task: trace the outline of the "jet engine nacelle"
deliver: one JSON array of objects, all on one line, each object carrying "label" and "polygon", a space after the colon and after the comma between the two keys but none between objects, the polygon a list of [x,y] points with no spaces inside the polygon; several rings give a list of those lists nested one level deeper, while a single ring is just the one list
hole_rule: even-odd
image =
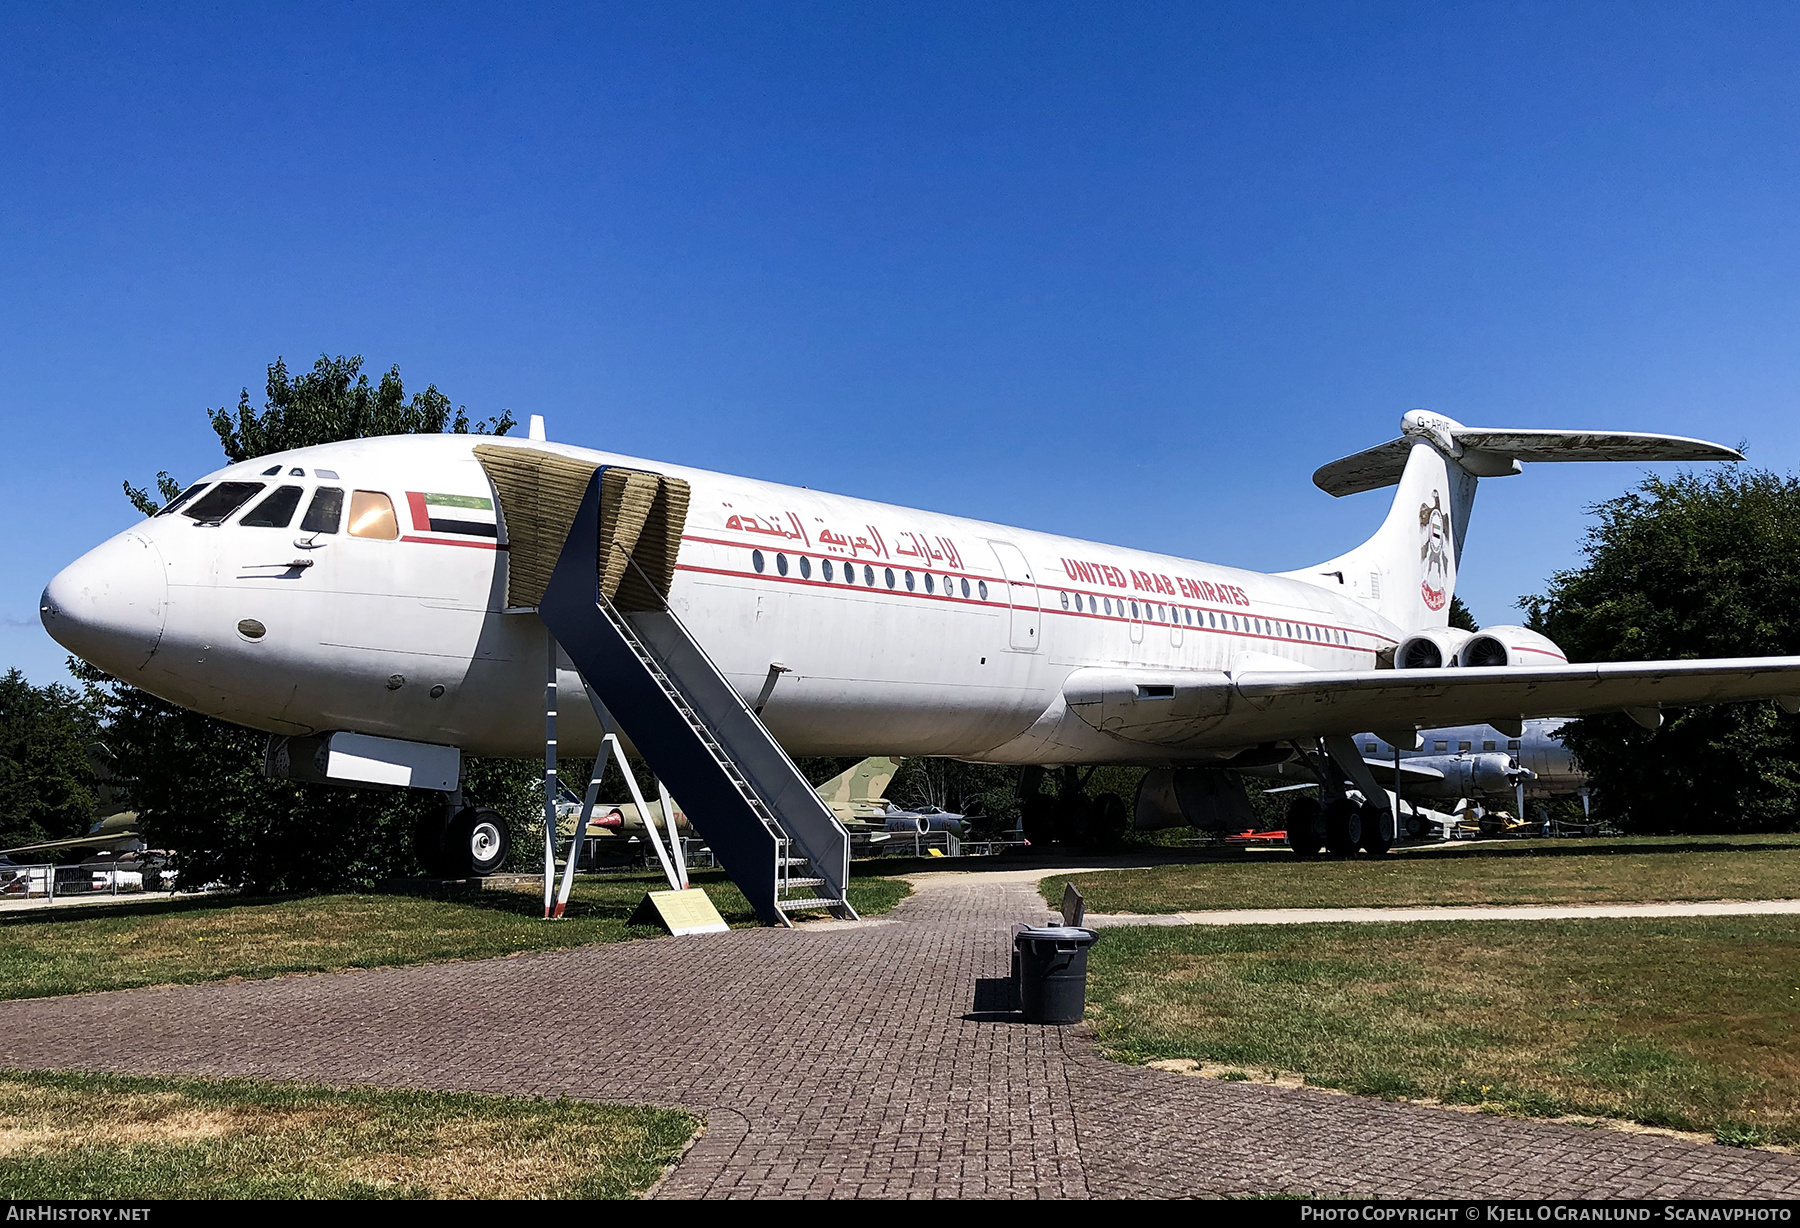
[{"label": "jet engine nacelle", "polygon": [[1504,625],[1489,628],[1466,638],[1457,651],[1456,663],[1463,667],[1541,666],[1567,663],[1566,654],[1550,639],[1525,627]]},{"label": "jet engine nacelle", "polygon": [[1395,669],[1430,669],[1455,666],[1458,662],[1457,653],[1471,636],[1470,632],[1450,627],[1435,627],[1413,633],[1402,640],[1395,650]]}]

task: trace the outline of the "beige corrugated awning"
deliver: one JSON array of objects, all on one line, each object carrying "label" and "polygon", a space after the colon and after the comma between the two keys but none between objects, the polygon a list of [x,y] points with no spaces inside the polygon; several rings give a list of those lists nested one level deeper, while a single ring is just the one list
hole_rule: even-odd
[{"label": "beige corrugated awning", "polygon": [[[534,607],[540,602],[597,464],[538,449],[481,444],[473,452],[495,488],[508,543],[507,606]],[[599,556],[595,563],[600,590],[622,610],[659,610],[671,586],[691,492],[685,480],[645,471],[607,467],[601,479]]]}]

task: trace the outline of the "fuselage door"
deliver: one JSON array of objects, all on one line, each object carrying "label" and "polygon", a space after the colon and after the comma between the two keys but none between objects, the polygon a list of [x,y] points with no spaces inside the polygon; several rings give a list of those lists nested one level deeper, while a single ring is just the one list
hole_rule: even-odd
[{"label": "fuselage door", "polygon": [[1039,645],[1042,621],[1039,592],[1034,573],[1020,549],[1010,542],[989,541],[1006,579],[1011,608],[1010,647],[1018,651],[1035,651]]}]

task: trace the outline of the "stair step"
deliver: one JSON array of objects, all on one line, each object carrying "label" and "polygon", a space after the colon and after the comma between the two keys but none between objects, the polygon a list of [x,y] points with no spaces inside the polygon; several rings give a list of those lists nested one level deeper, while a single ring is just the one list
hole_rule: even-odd
[{"label": "stair step", "polygon": [[785,912],[817,908],[832,908],[843,907],[844,901],[822,897],[797,899],[777,901],[777,906]]},{"label": "stair step", "polygon": [[824,885],[826,880],[819,877],[807,877],[803,878],[789,878],[781,883],[782,889],[792,889],[802,887],[811,887]]}]

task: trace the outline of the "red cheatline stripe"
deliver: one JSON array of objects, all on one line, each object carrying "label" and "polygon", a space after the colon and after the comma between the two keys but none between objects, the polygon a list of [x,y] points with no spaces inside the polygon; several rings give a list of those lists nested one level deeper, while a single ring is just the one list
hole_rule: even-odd
[{"label": "red cheatline stripe", "polygon": [[428,537],[407,535],[400,538],[403,542],[457,546],[488,550],[504,550],[508,547],[489,542]]},{"label": "red cheatline stripe", "polygon": [[[836,593],[865,593],[913,598],[959,605],[1011,610],[1009,603],[905,590],[899,587],[890,590],[883,586],[851,585],[837,582],[706,567],[682,563],[676,566],[679,571],[820,589]],[[1156,620],[1134,619],[1124,616],[1062,610],[1051,607],[1039,607],[1042,614],[1089,619],[1108,623],[1177,629],[1196,634],[1212,634],[1364,653],[1376,651],[1371,646],[1357,644],[1328,644],[1249,631],[1240,631],[1223,628],[1191,626]],[[1350,630],[1353,635],[1377,638],[1372,632]]]},{"label": "red cheatline stripe", "polygon": [[[1389,643],[1397,642],[1388,637],[1362,628],[1308,621],[1288,616],[1277,616],[1258,612],[1252,607],[1231,606],[1194,599],[1172,599],[1165,595],[1157,600],[1149,600],[1141,595],[1123,595],[1107,592],[1092,593],[1048,584],[1039,584],[1039,590],[1054,594],[1066,592],[1109,598],[1120,603],[1135,599],[1139,604],[1161,604],[1172,607],[1211,611],[1221,616],[1235,614],[1241,618],[1250,617],[1262,618],[1268,621],[1285,621],[1321,629],[1333,630]],[[973,580],[988,580],[997,585],[1003,582],[1000,578],[960,570],[955,567],[912,565],[890,559],[848,559],[816,550],[803,550],[791,545],[780,548],[761,542],[744,542],[713,538],[694,534],[683,534],[682,541],[741,549],[783,552],[830,560],[848,566],[891,566],[901,570],[910,569],[920,573],[928,571],[935,575],[945,575]],[[682,569],[704,571],[709,574],[730,575],[790,583],[826,584],[841,588],[836,581],[810,580],[761,573],[693,567],[683,564]],[[1045,604],[1041,608],[1047,613],[1094,618],[1104,621],[1133,621],[1121,615],[1113,616],[1082,611],[1060,610]],[[1297,643],[1319,643],[1302,637],[1267,636],[1250,632],[1252,638],[1265,638]],[[1224,628],[1206,628],[1229,634],[1244,634]],[[913,592],[908,595],[930,598],[935,594]],[[1174,625],[1160,623],[1156,620],[1142,620],[1148,625]],[[1011,581],[1023,588],[1029,581]],[[1334,646],[1355,648],[1354,644]],[[996,603],[1002,608],[1010,608],[1004,603]],[[969,604],[981,604],[970,600]]]}]

